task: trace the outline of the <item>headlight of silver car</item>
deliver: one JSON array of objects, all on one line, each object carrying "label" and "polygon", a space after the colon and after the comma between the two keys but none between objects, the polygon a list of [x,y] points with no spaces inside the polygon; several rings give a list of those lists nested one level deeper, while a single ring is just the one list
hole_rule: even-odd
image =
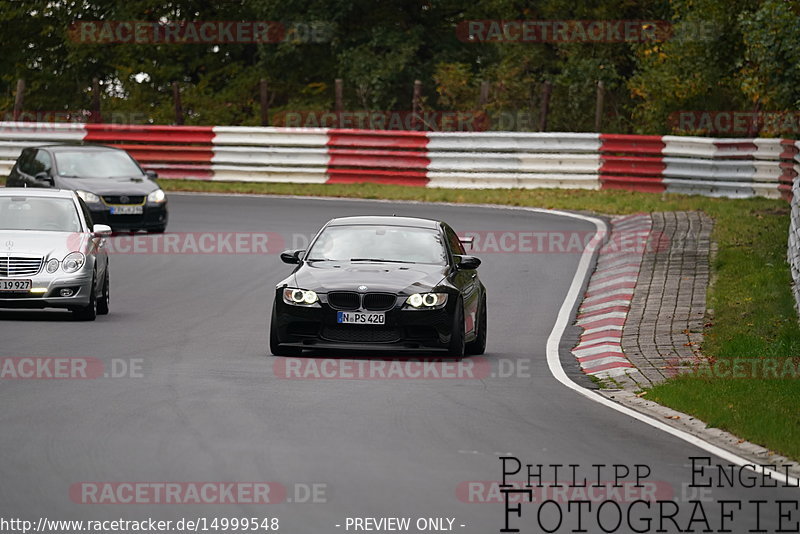
[{"label": "headlight of silver car", "polygon": [[445,293],[417,293],[408,297],[406,304],[411,307],[419,309],[432,308],[438,308],[442,307],[446,304],[448,295]]},{"label": "headlight of silver car", "polygon": [[76,193],[87,203],[100,203],[100,197],[93,193],[81,190],[77,190]]},{"label": "headlight of silver car", "polygon": [[302,306],[311,306],[318,302],[318,295],[313,291],[294,288],[284,288],[283,293],[283,299],[286,304]]},{"label": "headlight of silver car", "polygon": [[166,196],[163,190],[158,189],[148,194],[147,199],[148,202],[155,203],[157,204],[162,203],[166,200]]},{"label": "headlight of silver car", "polygon": [[62,268],[65,272],[69,273],[73,273],[79,270],[84,266],[85,262],[85,256],[80,252],[72,252],[66,256],[62,262]]},{"label": "headlight of silver car", "polygon": [[55,273],[58,269],[59,265],[59,261],[57,259],[53,258],[48,261],[46,265],[46,272],[50,274],[51,274]]}]

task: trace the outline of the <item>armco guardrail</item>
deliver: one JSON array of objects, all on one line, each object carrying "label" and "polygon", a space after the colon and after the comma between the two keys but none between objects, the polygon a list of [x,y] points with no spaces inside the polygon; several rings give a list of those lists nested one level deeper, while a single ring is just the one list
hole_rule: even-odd
[{"label": "armco guardrail", "polygon": [[328,134],[326,129],[292,129],[245,127],[214,127],[214,155],[212,161],[213,179],[219,181],[242,181],[308,183],[324,183],[328,180],[327,171],[329,158],[327,148]]},{"label": "armco guardrail", "polygon": [[0,171],[7,174],[23,147],[66,142],[97,142],[126,148],[145,168],[155,170],[163,177],[210,180],[306,183],[345,183],[368,182],[447,188],[542,188],[621,189],[654,192],[669,192],[731,197],[792,197],[792,180],[799,175],[798,142],[782,139],[724,139],[671,136],[647,136],[585,133],[442,132],[252,127],[206,127],[4,122],[0,124]]},{"label": "armco guardrail", "polygon": [[800,178],[795,178],[793,184],[793,195],[791,201],[791,206],[790,225],[788,243],[788,260],[793,281],[793,290],[798,311],[800,313]]},{"label": "armco guardrail", "polygon": [[85,124],[86,134],[83,141],[89,143],[110,144],[126,150],[147,169],[156,170],[163,178],[175,178],[188,177],[196,179],[210,179],[213,175],[211,164],[214,153],[212,142],[215,135],[211,127],[186,127],[119,125]]},{"label": "armco guardrail", "polygon": [[400,132],[394,131],[331,129],[328,133],[327,145],[329,158],[328,167],[329,182],[340,183],[372,182],[405,185],[424,186],[428,184],[427,169],[431,162],[427,153],[428,138],[426,132]]},{"label": "armco guardrail", "polygon": [[598,173],[600,167],[599,138],[598,134],[566,133],[522,133],[500,132],[466,133],[435,132],[429,134],[428,153],[430,164],[427,169],[428,185],[432,187],[461,188],[530,188],[541,187],[599,189]]},{"label": "armco guardrail", "polygon": [[147,169],[156,171],[165,178],[211,179],[213,175],[211,162],[214,154],[212,142],[215,136],[212,127],[191,127],[145,126],[69,123],[44,123],[0,122],[0,172],[7,176],[20,153],[25,147],[58,143],[95,143],[113,145],[125,149]]}]

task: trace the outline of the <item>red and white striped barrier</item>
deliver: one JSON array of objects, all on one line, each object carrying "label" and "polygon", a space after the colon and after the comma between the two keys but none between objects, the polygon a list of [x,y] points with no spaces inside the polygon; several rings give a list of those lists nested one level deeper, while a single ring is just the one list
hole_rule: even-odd
[{"label": "red and white striped barrier", "polygon": [[461,132],[433,132],[304,128],[153,126],[101,124],[0,122],[0,171],[7,174],[21,150],[27,146],[69,142],[89,142],[113,145],[128,150],[145,168],[157,171],[161,177],[224,181],[310,183],[375,183],[448,188],[535,188],[618,189],[731,197],[791,197],[792,181],[800,169],[798,142],[782,139],[720,139],[693,137],[571,133]]},{"label": "red and white striped barrier", "polygon": [[432,132],[427,134],[429,139],[428,150],[430,161],[427,171],[430,187],[461,188],[554,188],[599,189],[598,175],[600,164],[599,150],[599,134],[569,133],[461,132]]},{"label": "red and white striped barrier", "polygon": [[255,182],[324,183],[328,180],[327,171],[329,156],[327,150],[328,134],[326,129],[300,129],[245,127],[214,127],[212,168],[214,181]]},{"label": "red and white striped barrier", "polygon": [[328,183],[360,183],[364,182],[419,186],[424,186],[428,184],[427,169],[431,162],[427,153],[428,138],[426,132],[415,132],[368,130],[329,129],[327,145],[329,158],[327,171],[328,175]]},{"label": "red and white striped barrier", "polygon": [[7,175],[22,150],[27,147],[58,143],[92,143],[113,145],[126,150],[146,169],[157,171],[162,178],[209,179],[213,176],[212,165],[214,132],[212,127],[183,127],[69,123],[44,123],[0,122],[0,172]]}]

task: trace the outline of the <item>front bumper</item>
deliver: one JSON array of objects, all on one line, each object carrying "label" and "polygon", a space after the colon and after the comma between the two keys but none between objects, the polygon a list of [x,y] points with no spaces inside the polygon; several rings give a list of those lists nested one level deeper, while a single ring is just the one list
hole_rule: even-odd
[{"label": "front bumper", "polygon": [[[41,273],[33,276],[18,277],[32,280],[32,292],[0,292],[0,308],[30,309],[59,308],[67,309],[84,307],[89,304],[92,287],[92,271],[85,268],[72,275],[61,273],[50,275]],[[61,289],[72,289],[72,295],[67,297],[60,296]],[[44,292],[34,292],[38,289]]]},{"label": "front bumper", "polygon": [[111,215],[111,206],[103,204],[94,204],[88,205],[94,224],[105,224],[111,227],[113,231],[128,230],[153,230],[165,227],[168,221],[168,215],[166,203],[156,204],[145,203],[143,206],[143,213],[135,215]]},{"label": "front bumper", "polygon": [[320,302],[314,307],[289,305],[284,302],[278,289],[274,303],[276,335],[281,346],[315,349],[333,349],[387,351],[447,351],[449,346],[453,322],[453,313],[458,299],[450,298],[445,307],[438,309],[403,309],[404,298],[400,298],[394,308],[384,311],[386,319],[385,325],[363,325],[341,324],[337,322],[337,310],[328,305],[324,294],[320,294]]}]

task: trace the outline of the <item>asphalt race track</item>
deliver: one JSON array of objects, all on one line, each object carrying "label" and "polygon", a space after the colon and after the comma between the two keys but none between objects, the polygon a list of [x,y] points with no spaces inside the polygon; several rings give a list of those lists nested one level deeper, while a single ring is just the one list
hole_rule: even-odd
[{"label": "asphalt race track", "polygon": [[[719,500],[749,501],[762,499],[761,528],[770,533],[778,527],[777,499],[797,500],[797,488],[745,488],[739,483],[710,488],[685,487],[691,482],[690,456],[709,456],[698,448],[584,398],[555,381],[548,368],[544,347],[577,267],[579,252],[478,254],[484,262],[479,271],[489,294],[489,340],[486,356],[472,363],[492,368],[488,376],[455,378],[287,379],[278,372],[291,364],[268,354],[268,318],[275,284],[292,270],[278,259],[277,249],[268,254],[183,254],[113,253],[111,314],[91,323],[73,322],[67,312],[0,311],[0,357],[94,357],[122,376],[91,379],[0,379],[0,475],[0,516],[30,519],[102,519],[276,517],[281,531],[308,534],[346,532],[347,517],[454,518],[453,531],[468,533],[498,532],[505,524],[502,502],[469,502],[468,482],[501,480],[501,455],[514,455],[524,464],[575,464],[580,476],[592,477],[602,463],[601,481],[613,480],[613,463],[631,468],[623,486],[632,486],[634,466],[647,465],[659,498],[678,501],[683,526],[692,511],[691,499],[703,502],[713,531],[719,530]],[[553,214],[486,208],[338,200],[172,195],[169,233],[202,232],[270,233],[270,246],[300,244],[331,217],[364,214],[394,214],[447,220],[458,232],[594,232],[593,224]],[[287,491],[284,502],[267,504],[84,504],[77,490],[83,482],[273,482]],[[525,503],[511,523],[523,533],[539,532],[536,503]],[[742,511],[727,525],[739,533],[755,526],[756,514]],[[554,506],[542,507],[542,522],[550,528],[558,522]],[[564,503],[562,533],[576,528],[574,508],[569,514]],[[599,533],[593,514],[585,514],[583,528]],[[559,481],[570,479],[566,466],[555,475]],[[554,480],[552,468],[544,468],[542,481]],[[571,374],[575,364],[565,355],[563,363]],[[678,532],[668,520],[661,531]],[[624,523],[613,532],[631,532]],[[339,365],[353,356],[339,354]],[[606,509],[609,525],[616,512]],[[358,361],[375,361],[370,354]]]}]

